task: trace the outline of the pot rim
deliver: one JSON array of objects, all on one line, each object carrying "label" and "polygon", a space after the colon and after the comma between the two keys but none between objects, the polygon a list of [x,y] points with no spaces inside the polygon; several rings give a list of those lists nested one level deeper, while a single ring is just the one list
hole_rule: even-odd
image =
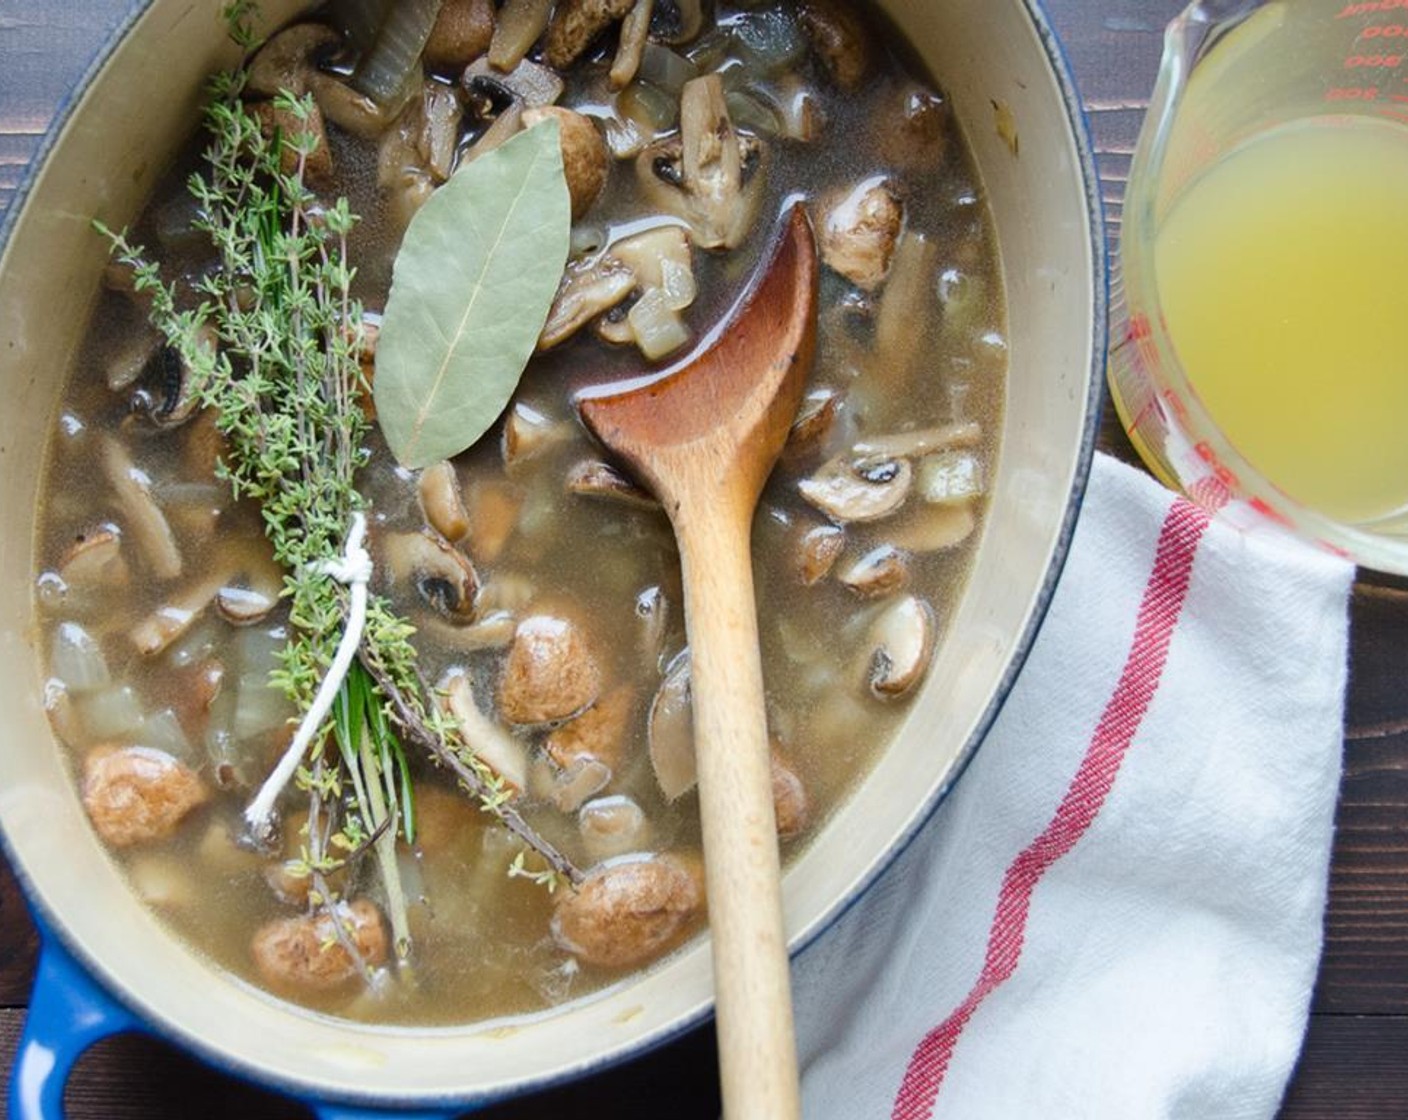
[{"label": "pot rim", "polygon": [[[1061,97],[1083,187],[1091,264],[1091,367],[1088,373],[1084,428],[1073,466],[1072,480],[1044,578],[1034,594],[1032,609],[991,697],[946,774],[915,809],[905,827],[848,891],[792,938],[787,951],[795,958],[857,904],[916,838],[970,764],[1002,708],[1040,630],[1067,559],[1088,481],[1102,420],[1104,387],[1103,369],[1108,339],[1109,251],[1090,124],[1071,70],[1069,57],[1040,0],[1017,0],[1034,28]],[[50,909],[0,823],[0,847],[13,870],[44,938],[54,938],[112,1001],[138,1017],[149,1032],[184,1049],[215,1070],[313,1102],[382,1108],[472,1108],[570,1083],[646,1055],[682,1037],[713,1016],[711,996],[649,1034],[570,1068],[515,1082],[510,1091],[407,1097],[403,1095],[330,1093],[324,1085],[285,1076],[214,1046],[148,1007],[137,992],[116,984],[99,958],[91,954],[69,934],[60,916]],[[113,28],[77,83],[65,93],[0,221],[0,268],[4,265],[12,234],[28,205],[38,177],[96,77],[147,10],[150,0],[139,0]]]}]

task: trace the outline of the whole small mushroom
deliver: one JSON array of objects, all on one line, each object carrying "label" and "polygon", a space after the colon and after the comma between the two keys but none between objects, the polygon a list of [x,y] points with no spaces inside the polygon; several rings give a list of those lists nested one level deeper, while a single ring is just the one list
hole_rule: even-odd
[{"label": "whole small mushroom", "polygon": [[322,56],[330,55],[340,47],[341,41],[337,32],[325,24],[309,22],[292,25],[269,39],[255,55],[248,68],[243,87],[245,96],[272,98],[284,91],[300,96],[308,92]]},{"label": "whole small mushroom", "polygon": [[487,51],[492,40],[495,28],[495,10],[492,0],[444,0],[425,46],[422,57],[433,67],[443,69],[463,68]]},{"label": "whole small mushroom", "polygon": [[601,669],[580,627],[568,618],[540,613],[526,618],[519,623],[505,664],[498,692],[499,710],[504,718],[515,724],[540,724],[568,718],[592,704],[600,693],[602,681]]},{"label": "whole small mushroom", "polygon": [[606,181],[608,170],[608,155],[603,139],[590,119],[582,114],[559,106],[549,106],[526,109],[522,115],[523,126],[530,127],[552,117],[558,121],[563,165],[571,202],[571,215],[574,220],[581,218],[591,207],[599,195]]}]

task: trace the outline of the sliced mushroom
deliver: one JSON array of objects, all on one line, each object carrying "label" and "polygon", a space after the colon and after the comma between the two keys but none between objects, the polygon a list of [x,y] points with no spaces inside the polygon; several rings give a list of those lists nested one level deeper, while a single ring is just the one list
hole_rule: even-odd
[{"label": "sliced mushroom", "polygon": [[553,0],[507,0],[500,10],[487,58],[492,66],[501,71],[509,71],[520,62],[546,29]]},{"label": "sliced mushroom", "polygon": [[658,670],[663,656],[670,618],[669,601],[663,589],[658,586],[651,586],[640,592],[635,599],[635,614],[640,623],[640,645],[647,664],[654,670]]},{"label": "sliced mushroom", "polygon": [[580,626],[569,619],[557,615],[539,614],[524,619],[519,623],[505,664],[498,691],[499,710],[505,719],[517,724],[537,724],[566,719],[591,705],[600,694],[602,675],[598,662]]},{"label": "sliced mushroom", "polygon": [[[456,649],[466,652],[505,648],[511,643],[517,624],[514,614],[506,610],[495,610],[485,613],[471,625],[458,629],[452,639]],[[483,591],[482,598],[488,597],[492,584]]]},{"label": "sliced mushroom", "polygon": [[679,311],[693,300],[693,257],[686,228],[668,223],[618,240],[607,249],[610,256],[626,265],[633,272],[640,287],[660,289],[668,294],[673,301],[690,296],[674,308]]},{"label": "sliced mushroom", "polygon": [[797,456],[809,454],[817,450],[823,445],[833,429],[842,401],[841,395],[831,388],[820,388],[808,391],[804,398],[789,432],[786,448],[787,454]]},{"label": "sliced mushroom", "polygon": [[423,84],[421,97],[414,99],[402,116],[410,130],[410,138],[424,166],[439,183],[447,180],[453,170],[463,111],[455,90],[438,82],[428,81]]},{"label": "sliced mushroom", "polygon": [[875,618],[869,630],[868,655],[866,674],[870,689],[878,698],[891,699],[907,694],[922,678],[932,657],[935,639],[932,612],[926,603],[912,595],[906,595],[886,605]]},{"label": "sliced mushroom", "polygon": [[480,760],[488,766],[516,792],[527,788],[528,754],[526,746],[479,708],[470,679],[463,671],[452,671],[441,681],[440,688],[448,714],[455,720],[466,744]]},{"label": "sliced mushroom", "polygon": [[982,429],[977,422],[962,421],[953,423],[901,431],[885,435],[868,437],[858,441],[854,446],[856,454],[912,458],[926,456],[951,449],[975,447],[981,441]]},{"label": "sliced mushroom", "polygon": [[427,531],[389,534],[385,540],[386,569],[393,584],[412,584],[424,602],[452,621],[469,621],[473,614],[479,587],[478,575],[468,557],[437,535]]},{"label": "sliced mushroom", "polygon": [[583,759],[596,759],[613,771],[619,768],[624,756],[628,726],[635,707],[634,694],[630,688],[621,686],[608,693],[587,709],[552,732],[545,742],[546,755],[559,767],[566,769]]},{"label": "sliced mushroom", "polygon": [[[143,372],[143,385],[136,397],[136,404],[158,428],[167,429],[178,427],[190,419],[199,409],[199,375],[174,347],[164,346],[157,350]],[[213,355],[217,347],[215,331],[207,325],[199,329],[197,345]]]},{"label": "sliced mushroom", "polygon": [[122,443],[112,436],[104,435],[102,439],[103,468],[130,532],[144,556],[153,576],[162,580],[177,578],[182,572],[182,558],[167,519],[153,497],[149,477],[136,467]]},{"label": "sliced mushroom", "polygon": [[656,510],[660,508],[654,496],[633,482],[612,466],[599,460],[585,460],[576,464],[568,473],[566,482],[568,491],[586,497],[611,500],[637,509]]},{"label": "sliced mushroom", "polygon": [[213,409],[207,408],[200,411],[190,424],[185,427],[182,445],[182,464],[189,473],[199,479],[215,480],[219,462],[227,450],[227,442],[218,425],[218,413]]},{"label": "sliced mushroom", "polygon": [[112,847],[123,847],[170,836],[185,817],[210,797],[208,789],[195,772],[167,753],[147,747],[105,745],[94,748],[85,759],[82,792],[83,803],[99,836]]},{"label": "sliced mushroom", "polygon": [[555,103],[563,94],[564,84],[561,78],[554,70],[524,58],[506,72],[494,68],[486,57],[478,60],[466,69],[460,81],[472,97],[489,101],[500,114],[514,103],[525,109],[543,107]]},{"label": "sliced mushroom", "polygon": [[480,605],[485,612],[506,611],[515,614],[524,610],[536,596],[537,590],[533,581],[523,573],[499,572],[483,589],[480,596]]},{"label": "sliced mushroom", "polygon": [[487,51],[495,33],[495,12],[492,0],[444,0],[425,45],[422,57],[433,67],[444,69],[458,69],[464,67]]},{"label": "sliced mushroom", "polygon": [[614,307],[627,297],[637,284],[634,271],[606,252],[595,257],[569,264],[565,271],[551,309],[539,339],[538,348],[544,350],[559,344],[593,319]]},{"label": "sliced mushroom", "polygon": [[163,344],[162,336],[145,326],[128,334],[115,345],[109,353],[104,367],[106,384],[113,392],[121,392],[133,386],[156,356]]},{"label": "sliced mushroom", "polygon": [[342,43],[336,31],[324,24],[311,22],[293,25],[273,36],[255,55],[247,71],[243,88],[244,94],[259,97],[272,98],[284,91],[300,96],[308,92],[321,60],[334,54]]},{"label": "sliced mushroom", "polygon": [[594,39],[612,23],[627,15],[635,5],[635,0],[560,0],[554,10],[548,26],[544,47],[544,57],[547,64],[560,71],[566,70],[588,47]]},{"label": "sliced mushroom", "polygon": [[897,193],[888,181],[883,176],[872,178],[830,197],[823,205],[823,217],[818,239],[823,262],[864,290],[873,290],[885,279],[904,217],[904,209]]},{"label": "sliced mushroom", "polygon": [[937,242],[911,228],[904,233],[897,244],[876,317],[875,334],[875,351],[877,359],[901,384],[908,375],[920,350],[923,333],[915,329],[915,323],[924,322],[936,299],[936,272],[939,248]]},{"label": "sliced mushroom", "polygon": [[100,590],[112,591],[127,586],[131,574],[124,557],[120,533],[114,528],[106,526],[79,536],[65,553],[59,564],[58,573],[68,591],[85,594]]},{"label": "sliced mushroom", "polygon": [[492,564],[499,558],[518,526],[524,498],[522,489],[515,483],[491,479],[478,479],[471,486],[467,494],[467,514],[469,521],[468,547],[479,561],[485,564]]},{"label": "sliced mushroom", "polygon": [[418,493],[423,512],[430,526],[449,542],[457,543],[470,531],[470,521],[463,500],[457,473],[453,464],[446,459],[423,469],[418,482]]},{"label": "sliced mushroom", "polygon": [[887,537],[897,546],[912,552],[929,553],[950,549],[968,539],[976,527],[976,516],[970,503],[938,503],[917,503],[891,525],[887,526]]},{"label": "sliced mushroom", "polygon": [[685,220],[696,244],[704,248],[736,248],[746,238],[754,223],[761,202],[766,150],[756,137],[735,129],[729,115],[722,78],[715,73],[686,82],[681,97],[681,121],[679,133],[650,145],[636,157],[637,173],[648,201]]},{"label": "sliced mushroom", "polygon": [[873,63],[874,47],[868,30],[854,8],[834,0],[802,0],[798,9],[798,20],[825,69],[842,89],[849,91],[857,90],[870,74]]},{"label": "sliced mushroom", "polygon": [[794,568],[803,586],[812,586],[827,576],[844,550],[846,539],[845,530],[833,525],[814,525],[803,530],[797,537],[794,556]]},{"label": "sliced mushroom", "polygon": [[530,128],[544,120],[554,118],[558,121],[562,162],[570,196],[572,219],[579,219],[591,208],[605,184],[608,170],[608,154],[601,136],[590,119],[580,113],[554,105],[526,109],[522,115],[523,126]]},{"label": "sliced mushroom", "polygon": [[836,579],[849,590],[863,598],[877,598],[901,590],[909,583],[909,559],[903,551],[889,544],[883,544],[874,548],[837,571]]},{"label": "sliced mushroom", "polygon": [[618,90],[627,86],[634,78],[639,70],[642,56],[648,42],[655,0],[635,0],[634,5],[626,16],[622,24],[619,43],[609,74],[611,87]]},{"label": "sliced mushroom", "polygon": [[522,118],[523,108],[515,102],[500,113],[487,130],[483,132],[464,155],[463,162],[470,162],[499,147],[522,129]]},{"label": "sliced mushroom", "polygon": [[130,632],[130,638],[137,651],[144,655],[151,656],[161,652],[189,630],[192,625],[211,604],[226,584],[229,573],[223,571],[207,575],[177,593],[151,613],[134,625]]},{"label": "sliced mushroom", "polygon": [[325,120],[362,139],[375,140],[386,131],[403,106],[399,102],[392,108],[384,107],[372,98],[353,89],[338,77],[329,74],[315,73],[308,78],[309,87]]},{"label": "sliced mushroom", "polygon": [[283,588],[282,572],[270,557],[265,564],[250,564],[232,580],[225,583],[215,595],[216,610],[225,621],[236,626],[248,626],[264,621],[277,605]]},{"label": "sliced mushroom", "polygon": [[804,143],[813,143],[820,139],[826,129],[827,117],[817,91],[797,74],[789,73],[780,76],[774,84],[770,98],[781,122],[782,133],[786,138]]},{"label": "sliced mushroom", "polygon": [[520,401],[511,406],[505,422],[502,440],[502,454],[505,470],[512,473],[524,463],[571,438],[572,426],[568,423],[550,418],[531,405]]},{"label": "sliced mushroom", "polygon": [[539,756],[529,766],[529,793],[533,798],[551,803],[561,813],[574,813],[589,799],[606,788],[613,776],[613,770],[600,760],[584,756],[573,760],[563,767],[546,756]]},{"label": "sliced mushroom", "polygon": [[577,889],[561,895],[551,921],[552,937],[562,949],[597,967],[618,969],[638,965],[664,952],[683,935],[691,918],[703,909],[704,897],[701,878],[696,867],[666,855],[608,864],[593,871]]},{"label": "sliced mushroom", "polygon": [[648,720],[648,747],[652,768],[662,792],[668,801],[674,801],[694,787],[697,775],[693,736],[689,654],[686,649],[672,662],[653,699]]},{"label": "sliced mushroom", "polygon": [[907,459],[890,456],[858,455],[849,451],[830,460],[815,474],[798,482],[798,490],[807,501],[831,518],[842,523],[870,521],[885,517],[895,512],[904,503],[911,487],[913,472]]},{"label": "sliced mushroom", "polygon": [[578,827],[587,854],[598,862],[631,853],[645,851],[650,841],[650,821],[638,803],[627,795],[614,795],[593,800],[581,806],[578,816]]}]

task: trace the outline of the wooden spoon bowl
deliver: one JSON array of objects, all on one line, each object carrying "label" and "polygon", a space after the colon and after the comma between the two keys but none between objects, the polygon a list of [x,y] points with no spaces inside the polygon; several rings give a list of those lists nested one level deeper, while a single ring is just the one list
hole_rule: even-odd
[{"label": "wooden spoon bowl", "polygon": [[777,459],[799,406],[814,350],[817,266],[814,236],[804,210],[794,205],[763,275],[706,348],[661,377],[627,389],[578,398],[583,422],[653,491],[668,513],[679,545],[691,663],[691,686],[714,972],[724,1114],[742,1120],[786,1120],[800,1115],[796,1061],[765,708],[750,549],[752,518],[763,486]]}]

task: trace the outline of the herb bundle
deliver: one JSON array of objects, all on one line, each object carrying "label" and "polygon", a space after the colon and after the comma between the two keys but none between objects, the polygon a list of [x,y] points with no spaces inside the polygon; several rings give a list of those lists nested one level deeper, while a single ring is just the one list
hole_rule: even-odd
[{"label": "herb bundle", "polygon": [[[244,69],[215,76],[205,120],[210,137],[203,168],[188,184],[220,264],[185,293],[162,280],[158,266],[122,234],[98,224],[119,260],[133,269],[135,288],[150,300],[152,322],[186,363],[198,401],[211,411],[227,445],[218,469],[237,497],[256,500],[277,561],[283,566],[291,636],[272,681],[305,713],[332,661],[348,608],[348,592],[324,571],[340,554],[351,517],[364,506],[354,478],[367,458],[366,377],[360,364],[366,343],[361,306],[351,295],[353,272],[347,260],[348,236],[357,220],[345,199],[322,202],[305,180],[320,138],[307,126],[315,109],[311,97],[280,93],[264,117],[243,103]],[[511,790],[475,753],[440,707],[417,669],[412,627],[377,596],[370,597],[358,662],[343,682],[331,717],[315,736],[295,778],[309,798],[308,823],[291,873],[312,877],[311,902],[329,908],[337,901],[328,876],[370,851],[375,853],[399,962],[409,958],[411,943],[396,855],[397,838],[415,841],[414,788],[408,744],[451,771],[461,785],[541,857],[546,870],[524,873],[550,887],[581,873],[527,824],[510,803]],[[225,9],[234,40],[248,52],[256,46],[249,0],[236,0]]]}]

